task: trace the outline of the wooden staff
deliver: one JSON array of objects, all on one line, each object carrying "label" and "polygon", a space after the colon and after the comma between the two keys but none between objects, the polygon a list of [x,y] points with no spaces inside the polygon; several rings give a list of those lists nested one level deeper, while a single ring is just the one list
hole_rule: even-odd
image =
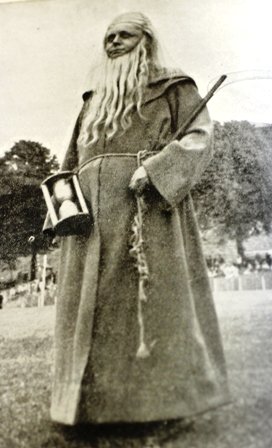
[{"label": "wooden staff", "polygon": [[195,108],[189,115],[182,125],[176,132],[173,136],[172,140],[177,140],[181,139],[184,134],[186,130],[192,123],[197,116],[203,109],[214,94],[215,92],[225,80],[227,77],[227,75],[222,75],[215,84],[212,88],[207,94],[199,103]]}]

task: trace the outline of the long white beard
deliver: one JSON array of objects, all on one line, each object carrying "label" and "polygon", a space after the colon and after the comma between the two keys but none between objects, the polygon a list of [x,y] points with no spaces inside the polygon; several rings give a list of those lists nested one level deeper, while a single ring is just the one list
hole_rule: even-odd
[{"label": "long white beard", "polygon": [[93,95],[89,101],[82,122],[81,130],[78,140],[79,146],[90,146],[95,144],[99,139],[102,132],[107,139],[111,139],[119,129],[125,130],[129,128],[131,124],[131,115],[132,109],[136,106],[139,115],[141,116],[140,110],[142,102],[143,89],[147,85],[148,79],[148,66],[145,39],[144,37],[135,48],[130,52],[119,57],[112,59],[105,57],[104,66],[102,70],[99,74],[99,79],[96,84]]}]

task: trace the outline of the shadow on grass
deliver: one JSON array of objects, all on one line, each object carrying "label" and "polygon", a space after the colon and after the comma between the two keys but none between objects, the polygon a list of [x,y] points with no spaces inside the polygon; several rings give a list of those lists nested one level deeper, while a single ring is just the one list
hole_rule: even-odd
[{"label": "shadow on grass", "polygon": [[181,446],[172,444],[184,437],[186,433],[194,431],[194,421],[185,420],[176,420],[161,422],[144,423],[134,424],[103,424],[97,425],[81,424],[74,427],[64,426],[52,423],[50,431],[50,436],[48,440],[42,444],[42,448],[52,448],[52,446],[63,448],[81,448],[85,447],[94,448],[158,448],[170,442],[172,446]]}]

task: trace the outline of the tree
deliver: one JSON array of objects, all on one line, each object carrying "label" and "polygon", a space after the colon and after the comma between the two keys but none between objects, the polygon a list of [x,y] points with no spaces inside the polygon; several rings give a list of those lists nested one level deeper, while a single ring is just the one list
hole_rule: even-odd
[{"label": "tree", "polygon": [[[32,278],[35,275],[36,257],[37,252],[46,249],[49,240],[41,235],[42,224],[46,214],[46,208],[40,187],[41,182],[47,177],[55,172],[58,167],[56,156],[51,156],[50,151],[39,143],[31,141],[19,140],[0,160],[0,211],[1,215],[0,232],[0,258],[4,261],[9,264],[15,260],[19,256],[23,256],[32,255]],[[35,236],[35,243],[31,246],[28,241],[31,236]]]},{"label": "tree", "polygon": [[215,123],[215,148],[213,160],[204,174],[201,182],[194,191],[194,196],[201,225],[203,229],[217,227],[221,233],[231,239],[235,239],[238,253],[244,256],[243,241],[253,234],[259,233],[263,229],[269,231],[272,220],[272,211],[270,205],[270,199],[272,192],[272,187],[269,170],[267,170],[267,154],[256,131],[255,126],[245,121],[233,121],[223,124]]}]

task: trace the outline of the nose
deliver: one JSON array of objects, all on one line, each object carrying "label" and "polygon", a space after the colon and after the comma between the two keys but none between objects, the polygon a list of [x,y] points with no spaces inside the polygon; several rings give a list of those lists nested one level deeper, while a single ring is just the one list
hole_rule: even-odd
[{"label": "nose", "polygon": [[114,38],[112,42],[114,44],[120,44],[120,35],[117,33]]}]

